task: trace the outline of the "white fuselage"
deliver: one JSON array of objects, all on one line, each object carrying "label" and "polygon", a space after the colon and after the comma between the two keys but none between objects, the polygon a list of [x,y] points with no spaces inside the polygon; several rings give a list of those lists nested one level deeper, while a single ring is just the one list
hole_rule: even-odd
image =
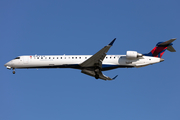
[{"label": "white fuselage", "polygon": [[[5,65],[8,69],[27,68],[69,68],[82,69],[80,65],[82,63],[91,57],[93,55],[31,55],[27,56],[20,56],[12,60],[5,64]],[[140,58],[131,59],[127,59],[126,56],[127,55],[106,55],[102,63],[102,71],[107,70],[118,68],[137,67],[141,67],[156,63],[163,61],[163,59],[156,57],[144,56]]]},{"label": "white fuselage", "polygon": [[175,50],[172,46],[172,42],[176,39],[172,39],[165,42],[159,42],[149,53],[145,54],[138,53],[137,51],[128,51],[127,50],[126,55],[107,55],[107,53],[113,44],[116,39],[115,37],[109,44],[105,46],[93,55],[32,55],[20,56],[10,61],[4,65],[7,69],[13,69],[13,74],[15,74],[15,69],[30,68],[69,68],[80,69],[82,74],[83,73],[96,78],[96,79],[109,80],[113,80],[118,76],[116,75],[115,77],[111,78],[107,76],[106,76],[101,72],[104,71],[119,68],[128,68],[137,67],[135,68],[143,67],[149,65],[150,65],[164,61],[165,60],[161,58],[164,53],[166,49],[172,52],[175,52]]}]

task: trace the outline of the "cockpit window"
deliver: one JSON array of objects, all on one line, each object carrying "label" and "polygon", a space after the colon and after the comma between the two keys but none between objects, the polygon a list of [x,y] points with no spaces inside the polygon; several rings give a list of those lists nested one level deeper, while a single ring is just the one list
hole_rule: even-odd
[{"label": "cockpit window", "polygon": [[20,57],[16,57],[15,59],[20,59]]}]

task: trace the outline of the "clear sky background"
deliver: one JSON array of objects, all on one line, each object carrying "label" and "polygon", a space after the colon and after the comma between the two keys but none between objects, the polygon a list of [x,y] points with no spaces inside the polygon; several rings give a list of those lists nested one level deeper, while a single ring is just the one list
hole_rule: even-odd
[{"label": "clear sky background", "polygon": [[[0,53],[0,120],[94,120],[180,120],[180,79],[179,74],[180,66],[179,62],[180,40],[180,0],[153,0],[149,1],[141,0],[48,0],[0,0],[0,43],[1,41]],[[5,63],[18,56],[23,55],[61,55],[65,54],[70,55],[82,55],[86,54],[90,55],[95,53],[114,39],[118,38],[107,54],[125,54],[127,50],[133,50],[142,53],[147,53],[155,46],[157,42],[168,40],[172,38],[178,38],[174,43],[174,47],[178,52],[172,53],[167,50],[163,56],[164,62],[142,68],[122,69],[117,69],[104,72],[104,74],[110,77],[120,75],[113,81],[96,80],[95,78],[82,74],[80,70],[68,69],[31,69],[17,70],[14,76],[11,70],[7,70],[4,66]]]}]

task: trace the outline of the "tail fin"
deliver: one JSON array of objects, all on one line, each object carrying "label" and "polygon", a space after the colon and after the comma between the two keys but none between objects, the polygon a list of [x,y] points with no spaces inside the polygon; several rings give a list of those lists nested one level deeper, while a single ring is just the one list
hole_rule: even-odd
[{"label": "tail fin", "polygon": [[172,38],[174,39],[171,39],[165,42],[161,42],[157,43],[156,47],[155,47],[151,50],[152,51],[147,54],[145,54],[143,55],[149,56],[160,57],[161,58],[164,53],[166,49],[171,52],[176,52],[176,51],[172,46],[173,44],[172,43],[175,39],[176,41],[176,38]]}]

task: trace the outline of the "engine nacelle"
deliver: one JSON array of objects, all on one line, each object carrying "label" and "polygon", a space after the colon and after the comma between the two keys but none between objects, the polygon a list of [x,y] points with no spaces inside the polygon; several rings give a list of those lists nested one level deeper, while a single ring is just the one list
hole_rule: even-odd
[{"label": "engine nacelle", "polygon": [[143,55],[139,53],[138,53],[135,51],[127,51],[126,54],[126,58],[129,59],[135,59],[139,57],[142,57]]}]

